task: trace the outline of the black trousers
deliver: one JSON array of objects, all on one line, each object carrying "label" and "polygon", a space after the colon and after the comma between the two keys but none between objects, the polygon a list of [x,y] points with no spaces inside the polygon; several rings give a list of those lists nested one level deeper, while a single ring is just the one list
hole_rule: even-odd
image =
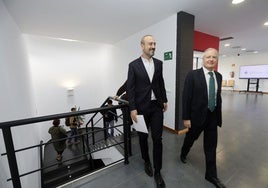
[{"label": "black trousers", "polygon": [[[153,162],[154,168],[156,173],[161,171],[162,165],[162,152],[163,148],[162,143],[163,123],[163,110],[156,101],[151,101],[150,106],[150,107],[147,111],[143,113],[146,125],[147,125],[148,130],[151,129],[151,133],[153,144]],[[144,160],[146,162],[150,161],[148,145],[148,134],[144,133],[138,132],[139,137],[139,141],[142,157]]]},{"label": "black trousers", "polygon": [[208,177],[217,177],[216,158],[217,139],[218,137],[216,112],[211,112],[208,110],[207,116],[205,121],[203,125],[192,125],[192,126],[186,134],[183,145],[181,149],[181,155],[186,157],[190,150],[195,140],[197,140],[201,133],[202,132],[204,132],[203,140],[203,144],[206,162],[206,172],[205,176]]}]

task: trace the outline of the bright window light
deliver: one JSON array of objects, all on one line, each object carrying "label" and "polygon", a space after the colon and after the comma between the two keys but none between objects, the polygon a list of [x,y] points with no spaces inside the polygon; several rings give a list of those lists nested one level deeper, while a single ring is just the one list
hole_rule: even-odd
[{"label": "bright window light", "polygon": [[232,3],[233,4],[238,4],[243,2],[245,0],[233,0]]}]

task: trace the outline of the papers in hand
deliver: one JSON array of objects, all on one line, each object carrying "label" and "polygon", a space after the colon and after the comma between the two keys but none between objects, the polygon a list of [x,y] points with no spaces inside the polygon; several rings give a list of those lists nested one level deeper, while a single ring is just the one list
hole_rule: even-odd
[{"label": "papers in hand", "polygon": [[137,124],[134,120],[133,123],[133,127],[136,131],[146,133],[148,133],[148,130],[146,125],[145,122],[143,115],[137,115]]}]

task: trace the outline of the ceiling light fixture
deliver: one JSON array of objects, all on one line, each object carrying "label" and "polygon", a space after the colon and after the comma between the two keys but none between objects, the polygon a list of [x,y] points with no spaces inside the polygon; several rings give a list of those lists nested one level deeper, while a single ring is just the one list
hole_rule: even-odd
[{"label": "ceiling light fixture", "polygon": [[266,22],[265,21],[264,26],[268,26],[268,22]]},{"label": "ceiling light fixture", "polygon": [[242,47],[240,46],[234,46],[231,48],[236,49],[240,49]]},{"label": "ceiling light fixture", "polygon": [[235,39],[232,37],[224,37],[226,38],[221,38],[220,41],[230,40],[231,39]]},{"label": "ceiling light fixture", "polygon": [[240,49],[243,51],[244,51],[247,49],[245,48]]},{"label": "ceiling light fixture", "polygon": [[232,4],[238,4],[243,2],[245,0],[232,0]]},{"label": "ceiling light fixture", "polygon": [[230,46],[230,44],[226,43],[228,44],[223,45],[226,47]]},{"label": "ceiling light fixture", "polygon": [[60,40],[72,42],[74,42],[78,40],[71,39],[61,38],[57,38]]}]

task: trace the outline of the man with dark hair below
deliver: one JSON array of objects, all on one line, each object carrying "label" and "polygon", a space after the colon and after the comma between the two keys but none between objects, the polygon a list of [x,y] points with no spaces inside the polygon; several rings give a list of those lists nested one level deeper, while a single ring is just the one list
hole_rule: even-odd
[{"label": "man with dark hair below", "polygon": [[[117,117],[117,113],[116,109],[111,109],[107,111],[106,111],[104,115],[105,126],[106,130],[105,130],[107,138],[108,137],[114,137],[114,127],[115,121],[116,123],[118,119]],[[108,105],[104,105],[106,106],[111,107],[113,106],[113,102],[110,98],[107,102]],[[110,130],[110,134],[108,134],[108,129]]]},{"label": "man with dark hair below", "polygon": [[[152,35],[147,35],[141,38],[141,43],[142,55],[138,58],[129,64],[127,84],[127,91],[129,103],[129,107],[131,112],[131,117],[133,121],[137,122],[137,115],[143,115],[147,128],[151,128],[151,132],[153,143],[153,153],[154,175],[155,180],[158,188],[162,188],[165,187],[165,183],[161,175],[160,171],[162,167],[162,143],[163,121],[163,114],[167,109],[167,100],[165,87],[162,70],[162,61],[155,58],[153,58],[156,44],[154,39]],[[148,149],[148,134],[140,132],[138,132],[139,137],[139,141],[142,157],[144,161],[144,166],[146,174],[151,177],[153,176],[153,171],[150,160]]]},{"label": "man with dark hair below", "polygon": [[204,136],[203,139],[206,167],[205,179],[213,184],[218,188],[225,188],[225,186],[218,178],[216,164],[216,152],[218,135],[217,126],[222,127],[222,106],[221,91],[222,75],[214,70],[218,62],[218,51],[212,47],[205,50],[203,57],[203,67],[199,69],[190,71],[185,78],[182,103],[182,115],[184,126],[189,129],[185,137],[180,156],[182,163],[187,163],[186,157],[190,150],[195,140],[197,140],[201,133],[204,132]]},{"label": "man with dark hair below", "polygon": [[[48,133],[51,134],[52,141],[57,140],[55,139],[60,139],[68,137],[66,135],[66,130],[58,125],[60,125],[60,119],[56,119],[54,120],[53,121],[53,126],[49,128],[49,129]],[[53,144],[54,148],[58,154],[56,159],[57,161],[61,161],[62,159],[62,154],[66,147],[65,140],[61,140],[63,141],[53,142]]]},{"label": "man with dark hair below", "polygon": [[[81,142],[79,141],[77,135],[78,137],[78,133],[77,131],[78,125],[79,127],[78,121],[76,116],[71,116],[69,119],[69,121],[71,132],[70,138],[68,140],[68,145],[71,145],[72,144],[71,139],[72,141],[72,137],[74,137],[74,143],[77,144]],[[75,112],[76,110],[76,109],[74,106],[72,109],[71,107],[71,112]]]}]

